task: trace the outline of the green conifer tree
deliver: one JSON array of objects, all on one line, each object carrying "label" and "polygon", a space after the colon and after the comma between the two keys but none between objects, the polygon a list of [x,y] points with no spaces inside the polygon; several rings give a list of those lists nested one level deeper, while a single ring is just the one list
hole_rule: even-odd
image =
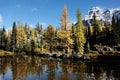
[{"label": "green conifer tree", "polygon": [[13,25],[11,38],[11,50],[14,52],[16,48],[16,43],[17,39],[16,41],[17,34],[17,31],[16,22],[14,22]]},{"label": "green conifer tree", "polygon": [[81,14],[79,9],[77,9],[77,18],[76,31],[76,41],[75,39],[77,51],[78,52],[81,54],[85,53],[84,52],[84,49],[85,39],[83,27],[82,19],[81,18]]},{"label": "green conifer tree", "polygon": [[115,45],[119,45],[120,43],[120,19],[117,18],[115,23],[115,21],[114,14],[113,16],[112,25],[113,31],[114,41]]},{"label": "green conifer tree", "polygon": [[4,27],[3,27],[1,35],[1,46],[5,51],[6,45],[6,31]]}]

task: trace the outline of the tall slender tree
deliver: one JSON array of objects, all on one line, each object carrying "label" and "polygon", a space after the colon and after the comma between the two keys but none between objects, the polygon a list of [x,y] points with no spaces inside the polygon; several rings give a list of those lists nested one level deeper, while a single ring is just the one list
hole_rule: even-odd
[{"label": "tall slender tree", "polygon": [[17,45],[16,44],[18,51],[24,51],[25,47],[25,46],[27,43],[27,36],[24,29],[23,25],[19,22],[18,21],[18,25],[16,37],[16,41]]},{"label": "tall slender tree", "polygon": [[26,35],[27,35],[27,39],[29,40],[30,38],[30,34],[31,28],[29,24],[25,24],[25,27],[24,27]]},{"label": "tall slender tree", "polygon": [[92,21],[93,19],[92,25],[94,30],[94,34],[97,35],[99,34],[100,31],[101,33],[102,29],[102,24],[100,20],[99,22],[96,18],[96,14],[94,12],[93,17]]},{"label": "tall slender tree", "polygon": [[87,53],[90,51],[90,47],[91,37],[92,33],[90,25],[87,23],[86,27],[85,32],[86,41],[84,47],[84,52]]},{"label": "tall slender tree", "polygon": [[115,45],[120,45],[120,26],[119,28],[120,24],[120,19],[118,18],[114,18],[114,14],[112,20],[112,25],[113,31],[114,41]]},{"label": "tall slender tree", "polygon": [[55,34],[54,31],[54,27],[51,25],[49,25],[46,31],[46,40],[49,46],[50,46],[49,50],[52,54],[53,49],[52,51],[53,47],[53,43]]},{"label": "tall slender tree", "polygon": [[35,30],[35,34],[37,41],[36,39],[38,46],[38,48],[42,47],[42,41],[43,35],[42,37],[43,32],[42,29],[42,25],[39,24],[39,22],[36,26]]},{"label": "tall slender tree", "polygon": [[102,24],[100,20],[99,22],[96,18],[96,14],[94,12],[93,17],[92,21],[93,20],[92,22],[93,30],[92,41],[92,45],[94,45],[100,43],[101,40],[96,38],[98,37],[96,36],[100,36],[100,35],[102,31]]},{"label": "tall slender tree", "polygon": [[62,11],[62,16],[60,17],[61,23],[61,29],[63,30],[67,30],[67,25],[69,21],[68,15],[69,16],[66,5],[65,5]]},{"label": "tall slender tree", "polygon": [[27,41],[25,47],[25,51],[28,53],[32,52],[31,51],[31,38],[30,40],[31,34],[31,28],[29,24],[25,24],[25,25],[24,29],[27,37]]},{"label": "tall slender tree", "polygon": [[70,51],[70,47],[72,43],[72,38],[71,40],[70,32],[68,30],[69,17],[67,16],[69,16],[68,13],[67,8],[65,5],[62,11],[62,16],[60,17],[61,23],[61,29],[58,33],[58,38],[60,42],[59,45],[62,51],[66,52],[64,53],[69,53]]},{"label": "tall slender tree", "polygon": [[11,30],[9,30],[7,31],[6,40],[6,50],[10,50],[11,48]]},{"label": "tall slender tree", "polygon": [[38,47],[37,44],[35,35],[35,31],[36,30],[32,29],[30,35],[31,33],[30,37],[30,41],[31,49],[31,53],[34,54],[35,53],[35,49]]},{"label": "tall slender tree", "polygon": [[78,7],[77,12],[77,18],[76,31],[76,42],[75,40],[76,44],[77,52],[80,52],[78,53],[82,54],[84,53],[84,49],[85,39],[84,33],[82,20],[81,17],[80,9]]},{"label": "tall slender tree", "polygon": [[72,47],[74,52],[76,49],[75,44],[76,46],[75,42],[76,44],[75,39],[75,30],[76,26],[73,24],[72,23],[71,32],[71,37],[73,40],[73,46]]},{"label": "tall slender tree", "polygon": [[6,31],[4,27],[3,27],[1,35],[1,46],[5,51],[6,45]]},{"label": "tall slender tree", "polygon": [[11,38],[11,50],[14,52],[16,48],[16,46],[17,38],[16,40],[17,35],[17,31],[16,22],[14,22],[13,25]]}]

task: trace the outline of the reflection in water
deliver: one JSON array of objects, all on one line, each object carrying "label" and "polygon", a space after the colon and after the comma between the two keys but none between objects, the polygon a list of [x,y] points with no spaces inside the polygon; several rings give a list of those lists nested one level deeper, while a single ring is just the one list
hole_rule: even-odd
[{"label": "reflection in water", "polygon": [[96,62],[86,62],[71,60],[66,60],[47,58],[43,58],[35,56],[20,56],[18,57],[4,57],[0,58],[0,80],[119,80],[120,78],[120,66],[119,62]]}]

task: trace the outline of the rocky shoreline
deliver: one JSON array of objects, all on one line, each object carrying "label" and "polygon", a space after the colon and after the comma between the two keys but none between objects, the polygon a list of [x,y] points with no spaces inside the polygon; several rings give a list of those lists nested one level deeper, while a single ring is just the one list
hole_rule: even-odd
[{"label": "rocky shoreline", "polygon": [[87,54],[64,54],[60,53],[62,54],[52,53],[38,53],[40,54],[35,54],[36,56],[48,58],[54,58],[67,59],[71,59],[84,60],[89,60],[87,61],[92,60],[98,57],[96,55],[95,53],[93,57],[93,55],[91,56],[89,55],[88,57]]},{"label": "rocky shoreline", "polygon": [[[104,53],[105,54],[100,54],[103,53],[103,52],[98,52],[97,50],[95,54],[95,52],[92,52],[87,54],[73,53],[75,54],[70,53],[68,54],[57,52],[51,53],[47,52],[35,53],[34,54],[24,53],[18,54],[20,53],[16,54],[15,54],[12,52],[5,51],[1,50],[0,53],[0,57],[7,56],[20,56],[18,55],[26,56],[24,55],[31,56],[37,56],[47,58],[54,58],[58,59],[56,58],[63,59],[67,59],[82,60],[86,61],[101,60],[120,60],[120,55],[119,51],[117,52],[113,52],[115,53],[104,51]],[[112,54],[109,54],[110,53]]]}]

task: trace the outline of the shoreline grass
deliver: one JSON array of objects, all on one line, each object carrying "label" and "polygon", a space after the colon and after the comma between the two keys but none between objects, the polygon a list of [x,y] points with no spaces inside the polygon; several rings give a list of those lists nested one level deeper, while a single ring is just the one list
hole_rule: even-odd
[{"label": "shoreline grass", "polygon": [[0,56],[13,56],[15,54],[12,52],[8,51],[0,50]]}]

